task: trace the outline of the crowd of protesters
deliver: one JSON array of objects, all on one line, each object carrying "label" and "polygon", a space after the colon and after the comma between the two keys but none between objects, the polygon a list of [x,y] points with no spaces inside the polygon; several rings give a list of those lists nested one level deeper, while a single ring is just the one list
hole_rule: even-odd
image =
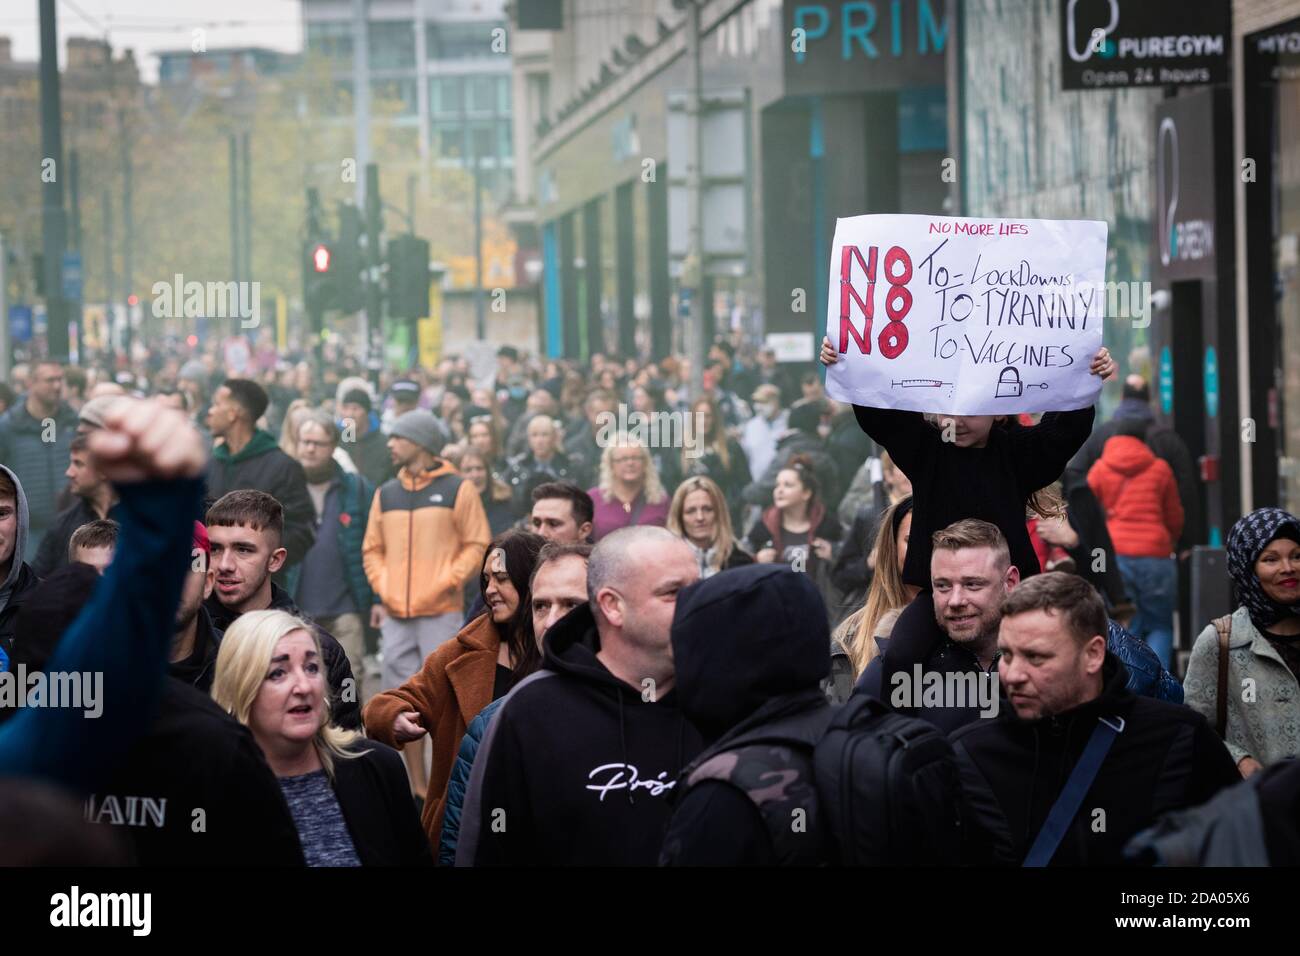
[{"label": "crowd of protesters", "polygon": [[[503,345],[490,372],[476,376],[465,358],[370,378],[356,361],[328,352],[320,369],[235,337],[195,358],[167,357],[118,375],[37,361],[13,369],[0,433],[0,675],[103,671],[103,724],[0,697],[0,787],[33,818],[2,862],[371,865],[976,863],[1090,865],[1130,862],[1299,863],[1300,518],[1271,507],[1244,516],[1227,536],[1228,566],[1240,608],[1202,627],[1180,683],[1173,649],[1178,562],[1202,531],[1186,446],[1151,413],[1146,382],[1132,376],[1114,418],[1098,425],[1093,408],[1014,418],[934,415],[845,405],[826,398],[819,372],[721,338],[709,349],[698,390],[685,360],[540,360]],[[886,739],[912,739],[912,771],[892,771]],[[29,799],[50,783],[84,800],[74,815],[58,800]],[[1254,820],[1254,841],[1223,837],[1225,815]],[[1116,366],[1103,348],[1089,370],[1106,379]]]}]

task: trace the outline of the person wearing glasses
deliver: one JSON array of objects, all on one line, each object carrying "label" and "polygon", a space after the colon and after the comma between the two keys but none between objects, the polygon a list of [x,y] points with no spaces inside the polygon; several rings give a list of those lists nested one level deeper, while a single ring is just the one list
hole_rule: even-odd
[{"label": "person wearing glasses", "polygon": [[594,505],[592,540],[597,542],[612,531],[626,527],[644,525],[664,527],[668,514],[669,500],[645,445],[632,435],[620,434],[604,448],[600,460],[599,483],[588,491]]},{"label": "person wearing glasses", "polygon": [[297,457],[305,472],[308,492],[314,508],[315,541],[300,564],[290,571],[287,589],[300,609],[336,638],[347,653],[354,675],[363,674],[365,616],[376,601],[363,567],[362,546],[374,490],[363,474],[346,472],[333,457],[341,434],[333,419],[323,411],[313,410],[300,423],[297,434]]}]

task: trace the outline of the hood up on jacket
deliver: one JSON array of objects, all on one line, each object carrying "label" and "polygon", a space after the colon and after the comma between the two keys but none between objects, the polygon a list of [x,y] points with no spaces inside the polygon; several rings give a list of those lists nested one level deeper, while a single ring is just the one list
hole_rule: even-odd
[{"label": "hood up on jacket", "polygon": [[600,638],[590,604],[584,603],[573,610],[547,631],[543,644],[543,667],[586,681],[634,693],[633,688],[617,678],[600,663],[596,656],[600,649]]},{"label": "hood up on jacket", "polygon": [[772,699],[782,695],[817,689],[830,672],[830,641],[827,611],[819,592],[808,576],[781,565],[759,564],[733,569],[687,587],[680,593],[671,629],[679,707],[707,739],[716,739]]},{"label": "hood up on jacket", "polygon": [[1124,435],[1117,435],[1107,440],[1100,460],[1121,475],[1132,477],[1146,470],[1156,460],[1153,452],[1140,438]]},{"label": "hood up on jacket", "polygon": [[24,562],[23,558],[26,548],[29,525],[29,513],[27,500],[22,484],[15,473],[6,466],[0,464],[0,468],[13,484],[16,490],[16,500],[17,522],[12,560],[6,577],[0,585],[0,609],[4,604],[17,581]]}]

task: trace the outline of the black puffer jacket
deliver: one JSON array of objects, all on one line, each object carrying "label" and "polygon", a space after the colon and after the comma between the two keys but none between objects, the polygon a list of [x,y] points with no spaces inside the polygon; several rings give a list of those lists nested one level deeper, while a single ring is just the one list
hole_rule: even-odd
[{"label": "black puffer jacket", "polygon": [[1099,697],[1061,714],[1030,721],[1019,719],[1008,705],[996,719],[975,721],[950,735],[961,771],[968,812],[971,862],[1019,865],[1025,858],[1101,716],[1123,719],[1124,727],[1112,745],[1077,814],[1051,860],[1053,866],[1122,864],[1124,844],[1164,813],[1197,805],[1241,779],[1234,763],[1204,718],[1189,708],[1132,694],[1124,685],[1127,675],[1115,659],[1108,655],[1103,666],[1103,689]]}]

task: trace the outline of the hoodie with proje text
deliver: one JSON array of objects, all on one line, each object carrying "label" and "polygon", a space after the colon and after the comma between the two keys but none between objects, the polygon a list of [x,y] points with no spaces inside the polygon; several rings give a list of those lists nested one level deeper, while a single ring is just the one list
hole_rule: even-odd
[{"label": "hoodie with proje text", "polygon": [[701,750],[703,740],[679,711],[676,690],[657,696],[652,687],[636,688],[615,677],[596,657],[601,641],[591,609],[584,603],[551,628],[544,639],[544,668],[520,683],[500,706],[475,759],[463,813],[457,856],[457,865],[656,865],[670,808],[668,798],[682,768]]}]

